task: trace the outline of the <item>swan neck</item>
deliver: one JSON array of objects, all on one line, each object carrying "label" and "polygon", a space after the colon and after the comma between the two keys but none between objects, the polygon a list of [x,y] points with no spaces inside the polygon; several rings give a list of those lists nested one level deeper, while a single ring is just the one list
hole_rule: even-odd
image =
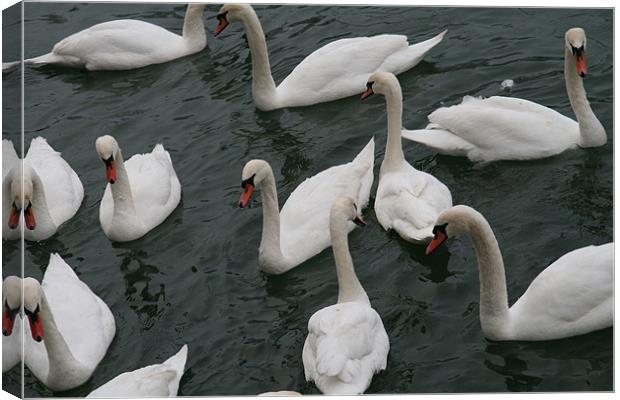
[{"label": "swan neck", "polygon": [[566,88],[570,103],[579,125],[579,130],[580,134],[579,143],[580,147],[593,147],[600,146],[606,143],[607,137],[604,128],[591,109],[583,83],[583,79],[578,75],[576,67],[576,62],[571,52],[565,47],[564,66],[564,75]]},{"label": "swan neck", "polygon": [[114,215],[126,217],[129,215],[136,215],[129,179],[122,154],[119,147],[114,156],[114,163],[116,171],[116,180],[114,184],[110,184],[114,205]]},{"label": "swan neck", "polygon": [[42,181],[34,169],[30,167],[26,167],[25,171],[24,180],[28,179],[31,180],[33,188],[33,196],[32,201],[36,223],[37,225],[36,230],[41,232],[54,231],[56,230],[56,225],[50,213],[45,193],[45,189]]},{"label": "swan neck", "polygon": [[204,6],[200,5],[188,5],[184,19],[183,32],[182,34],[184,39],[187,40],[190,44],[199,48],[203,48],[206,44],[206,34],[204,26],[203,15]]},{"label": "swan neck", "polygon": [[505,327],[508,314],[508,303],[505,272],[502,255],[495,236],[490,226],[484,217],[477,212],[470,221],[469,228],[478,261],[480,286],[480,318],[483,331],[487,332],[494,332],[501,328]]},{"label": "swan neck", "polygon": [[283,259],[280,246],[280,218],[276,184],[273,172],[270,170],[266,178],[261,183],[261,192],[263,207],[263,225],[261,242],[259,251],[262,257],[266,257],[271,260],[279,259]]},{"label": "swan neck", "polygon": [[265,38],[264,32],[257,15],[254,10],[250,8],[246,14],[244,14],[243,23],[247,38],[252,61],[252,93],[258,108],[264,110],[268,110],[276,107],[276,86],[271,73],[267,44]]},{"label": "swan neck", "polygon": [[47,384],[50,388],[58,387],[62,387],[62,382],[66,382],[75,378],[82,379],[81,375],[84,369],[80,362],[74,357],[61,333],[58,329],[44,291],[40,288],[40,294],[41,301],[40,316],[43,329],[44,337],[43,341],[47,352],[49,365],[48,371]]},{"label": "swan neck", "polygon": [[330,232],[336,267],[339,288],[338,303],[351,302],[356,302],[370,304],[368,297],[360,282],[356,275],[348,243],[348,232],[346,219],[332,217],[330,224]]},{"label": "swan neck", "polygon": [[401,135],[402,125],[402,95],[400,87],[392,87],[385,95],[387,111],[387,135],[388,135],[385,154],[384,162],[388,167],[391,166],[397,167],[403,162],[404,158],[402,147]]}]

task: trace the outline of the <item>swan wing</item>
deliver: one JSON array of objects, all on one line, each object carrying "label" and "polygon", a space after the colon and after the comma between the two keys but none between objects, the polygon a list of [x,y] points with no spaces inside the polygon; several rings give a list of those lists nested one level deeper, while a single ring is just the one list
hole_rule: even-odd
[{"label": "swan wing", "polygon": [[175,171],[169,154],[162,145],[158,143],[151,153],[134,155],[124,163],[129,177],[134,204],[136,211],[145,225],[149,230],[163,222],[179,203],[181,196],[181,186]]},{"label": "swan wing", "polygon": [[443,39],[448,30],[444,30],[444,31],[432,38],[416,44],[409,46],[406,48],[395,52],[388,56],[378,69],[380,71],[390,72],[397,75],[412,68],[422,60],[430,50],[439,44]]},{"label": "swan wing", "polygon": [[[466,96],[460,105],[439,108],[429,115],[430,126],[426,129],[438,129],[451,132],[467,143],[472,147],[467,156],[474,161],[491,161],[503,159],[526,159],[547,157],[563,151],[568,148],[577,146],[579,135],[578,123],[553,110],[530,101],[521,99],[497,96],[484,99]],[[435,139],[433,148],[445,147],[449,155],[454,147],[454,140],[447,140],[444,147]],[[410,134],[405,138],[412,139]]]},{"label": "swan wing", "polygon": [[66,161],[62,158],[60,153],[55,151],[47,142],[44,138],[38,137],[32,140],[24,162],[34,169],[43,183],[45,195],[49,211],[57,226],[69,219],[76,213],[82,202],[84,195],[84,191],[83,186],[78,176]]},{"label": "swan wing", "polygon": [[359,394],[364,392],[369,385],[374,374],[385,368],[389,349],[389,340],[380,317],[375,310],[365,304],[349,302],[332,305],[316,312],[310,319],[308,325],[309,332],[302,356],[307,379],[314,381],[322,392],[326,394]]},{"label": "swan wing", "polygon": [[425,242],[433,238],[432,229],[440,212],[452,206],[452,200],[450,191],[446,186],[430,174],[416,170],[406,163],[399,171],[391,172],[381,175],[375,202],[375,211],[377,218],[384,229],[395,229],[404,239],[416,242]]},{"label": "swan wing", "polygon": [[20,160],[17,154],[13,145],[12,141],[3,138],[2,143],[2,176],[4,180],[13,167],[19,165]]},{"label": "swan wing", "polygon": [[58,328],[74,356],[78,360],[87,367],[94,369],[106,353],[116,331],[114,318],[109,308],[85,283],[81,281],[70,266],[58,255],[58,254],[54,253],[50,255],[50,261],[43,278],[42,287],[46,296]]},{"label": "swan wing", "polygon": [[[331,245],[329,229],[329,215],[332,204],[338,197],[347,196],[354,198],[360,210],[368,204],[369,197],[373,179],[374,155],[374,138],[364,148],[352,162],[327,169],[301,183],[291,194],[280,212],[281,236],[282,250],[286,257],[291,257],[298,263],[302,262]],[[354,224],[350,223],[350,230],[354,229]]]},{"label": "swan wing", "polygon": [[156,25],[137,20],[126,19],[106,22],[98,24],[69,36],[57,43],[52,50],[53,55],[64,57],[69,64],[82,65],[91,70],[102,69],[124,69],[135,68],[154,63],[161,62],[184,55],[186,51],[182,37]]},{"label": "swan wing", "polygon": [[578,335],[611,326],[613,322],[613,242],[598,246],[590,246],[577,249],[565,254],[540,273],[532,282],[521,298],[511,307],[510,312],[515,321],[515,329],[520,336],[526,338],[555,338]]},{"label": "swan wing", "polygon": [[178,388],[180,380],[184,372],[187,356],[187,345],[184,345],[178,353],[163,363],[149,366],[121,374],[92,392],[86,397],[104,397],[108,398],[121,397],[172,397],[177,396]]}]

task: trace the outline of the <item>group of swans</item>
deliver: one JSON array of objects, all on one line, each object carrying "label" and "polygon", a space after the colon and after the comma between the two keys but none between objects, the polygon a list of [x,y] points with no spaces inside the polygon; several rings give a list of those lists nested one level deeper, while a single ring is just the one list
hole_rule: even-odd
[{"label": "group of swans", "polygon": [[[23,278],[9,276],[3,282],[3,340],[3,373],[22,361],[21,353],[23,340],[23,362],[36,378],[53,391],[63,391],[80,386],[90,378],[99,363],[104,357],[116,331],[115,319],[107,305],[85,283],[81,281],[69,265],[57,254],[52,253],[42,283],[31,277]],[[88,397],[143,396],[151,397],[176,395],[180,379],[183,374],[188,347],[184,345],[180,352],[164,363],[122,374],[90,393]],[[22,305],[27,325],[20,315]]]},{"label": "group of swans", "polygon": [[[24,240],[35,241],[45,240],[55,234],[59,226],[74,216],[81,204],[84,196],[83,186],[78,176],[65,160],[43,138],[39,137],[32,140],[26,157],[20,161],[10,140],[3,140],[3,176],[2,187],[3,209],[2,233],[4,239],[15,240],[20,238],[22,221],[25,225]],[[100,222],[106,236],[114,242],[130,241],[141,237],[165,220],[180,202],[181,186],[174,170],[170,156],[161,144],[156,145],[151,153],[135,155],[125,162],[117,142],[113,137],[107,135],[96,139],[96,149],[105,166],[107,184],[100,206]]]}]

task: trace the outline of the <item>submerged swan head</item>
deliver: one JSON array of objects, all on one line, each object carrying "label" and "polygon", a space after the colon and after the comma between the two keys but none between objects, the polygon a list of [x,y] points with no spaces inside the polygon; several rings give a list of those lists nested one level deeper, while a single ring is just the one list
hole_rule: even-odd
[{"label": "submerged swan head", "polygon": [[242,182],[241,184],[243,191],[240,198],[239,207],[246,207],[250,200],[255,187],[260,185],[263,180],[272,174],[271,166],[266,161],[258,159],[248,161],[242,170]]},{"label": "submerged swan head", "polygon": [[243,21],[246,17],[247,14],[255,13],[252,8],[249,4],[224,4],[220,9],[217,16],[218,24],[214,32],[214,36],[218,35],[232,22],[239,21]]},{"label": "submerged swan head", "polygon": [[2,288],[3,298],[2,329],[3,336],[11,336],[15,320],[17,315],[20,311],[21,305],[21,297],[22,293],[21,288],[21,278],[14,276],[8,276],[3,282]]},{"label": "submerged swan head", "polygon": [[349,197],[339,197],[333,202],[330,212],[331,227],[335,223],[341,221],[350,221],[354,222],[357,226],[366,226],[366,224],[360,216],[358,207],[355,202],[353,198]]},{"label": "submerged swan head", "polygon": [[484,219],[480,213],[470,207],[462,205],[458,205],[451,208],[444,210],[438,217],[433,230],[434,237],[427,247],[426,254],[429,254],[441,245],[447,239],[470,231],[470,223],[477,217]]},{"label": "submerged swan head", "polygon": [[21,172],[21,168],[14,168],[11,173],[10,194],[12,201],[9,212],[8,227],[15,230],[18,226],[22,210],[23,208],[24,214],[25,226],[30,230],[36,229],[36,221],[32,201],[34,190],[33,184],[30,172],[30,168],[26,167],[22,180]]},{"label": "submerged swan head", "polygon": [[110,184],[114,184],[116,180],[116,175],[115,158],[119,148],[117,142],[114,137],[109,135],[105,135],[96,139],[96,143],[95,144],[97,152],[105,165],[106,171],[106,179]]},{"label": "submerged swan head", "polygon": [[399,83],[395,75],[389,72],[374,72],[369,78],[366,85],[366,91],[362,94],[361,99],[364,99],[376,93],[385,95],[391,92],[394,87],[399,87]]},{"label": "submerged swan head", "polygon": [[586,50],[586,36],[585,32],[582,28],[576,27],[568,30],[565,34],[565,43],[566,49],[575,57],[577,73],[583,78],[587,73],[587,66],[585,54]]},{"label": "submerged swan head", "polygon": [[41,308],[41,288],[40,284],[36,279],[29,277],[23,279],[24,312],[28,318],[32,337],[35,341],[39,342],[43,340],[44,335],[40,312]]}]

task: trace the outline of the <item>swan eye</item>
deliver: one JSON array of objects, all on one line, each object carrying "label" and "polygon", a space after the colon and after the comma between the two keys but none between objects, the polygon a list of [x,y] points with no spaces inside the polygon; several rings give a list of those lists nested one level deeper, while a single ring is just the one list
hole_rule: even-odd
[{"label": "swan eye", "polygon": [[578,48],[575,47],[571,45],[571,49],[574,56],[580,57],[584,51],[584,45],[583,45]]},{"label": "swan eye", "polygon": [[103,159],[102,157],[102,161],[107,165],[109,165],[113,160],[114,162],[113,157],[113,155],[109,155],[111,156],[106,159]]},{"label": "swan eye", "polygon": [[12,320],[17,312],[17,310],[16,309],[12,309],[8,304],[8,302],[5,298],[5,303],[4,305],[7,311],[7,313],[10,319]]},{"label": "swan eye", "polygon": [[39,304],[37,304],[37,306],[34,311],[30,311],[24,308],[24,311],[29,318],[34,322],[36,322],[38,316],[39,310]]},{"label": "swan eye", "polygon": [[374,81],[371,81],[367,82],[367,86],[366,84],[367,89],[372,89],[372,87],[374,83]]},{"label": "swan eye", "polygon": [[215,17],[219,20],[217,21],[222,21],[222,20],[226,21],[226,16],[228,12],[229,11],[225,11],[225,12],[219,14]]},{"label": "swan eye", "polygon": [[447,236],[446,231],[447,223],[443,224],[434,226],[432,233],[435,235],[436,235],[440,232]]},{"label": "swan eye", "polygon": [[255,175],[257,174],[253,174],[250,178],[243,180],[242,179],[241,187],[245,189],[245,187],[249,184],[253,186],[255,186],[254,181]]}]

